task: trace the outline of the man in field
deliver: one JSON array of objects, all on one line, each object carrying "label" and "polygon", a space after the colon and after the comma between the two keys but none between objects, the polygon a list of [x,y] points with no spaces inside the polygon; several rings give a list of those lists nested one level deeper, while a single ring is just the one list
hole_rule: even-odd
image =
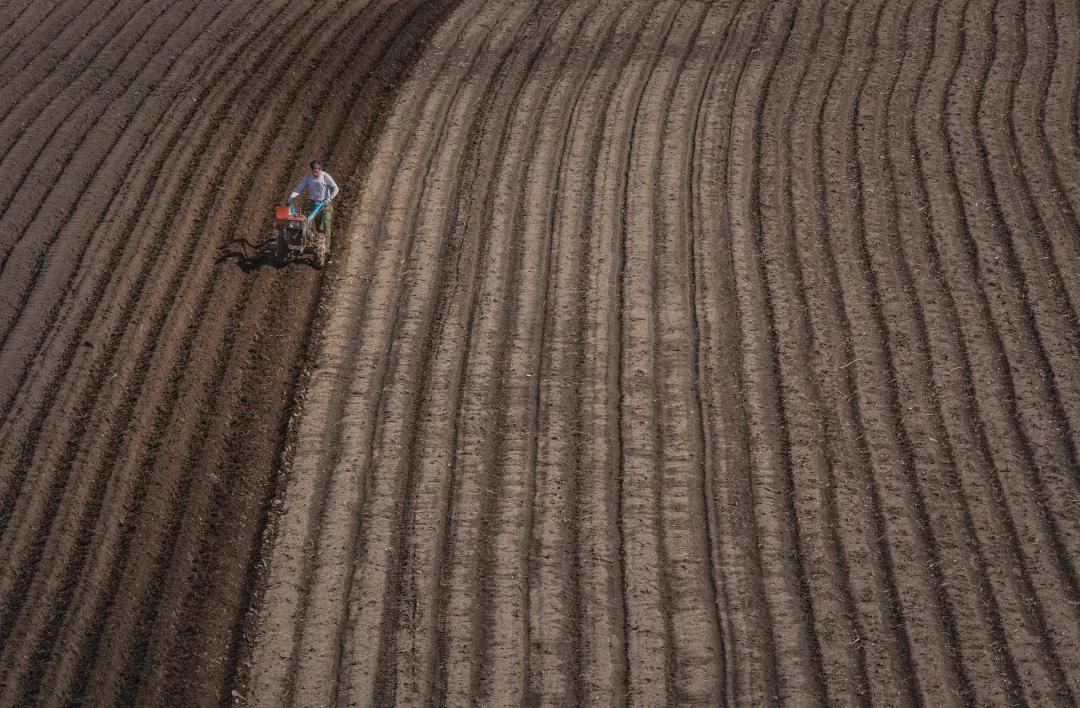
[{"label": "man in field", "polygon": [[324,236],[324,248],[329,252],[330,242],[332,211],[332,200],[337,196],[339,189],[334,179],[326,172],[322,171],[321,162],[314,159],[309,165],[311,172],[303,177],[290,196],[291,200],[306,192],[307,198],[317,201],[321,200],[325,202],[324,206],[315,219],[314,225]]}]

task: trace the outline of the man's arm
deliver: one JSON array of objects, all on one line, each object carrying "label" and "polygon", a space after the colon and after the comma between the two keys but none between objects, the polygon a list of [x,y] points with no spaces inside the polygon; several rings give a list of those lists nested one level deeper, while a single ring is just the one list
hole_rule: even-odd
[{"label": "man's arm", "polygon": [[304,190],[308,177],[306,174],[300,181],[294,189],[289,198],[294,198],[300,195]]},{"label": "man's arm", "polygon": [[329,191],[328,199],[332,200],[336,197],[339,191],[339,188],[335,180],[328,173],[324,173]]}]

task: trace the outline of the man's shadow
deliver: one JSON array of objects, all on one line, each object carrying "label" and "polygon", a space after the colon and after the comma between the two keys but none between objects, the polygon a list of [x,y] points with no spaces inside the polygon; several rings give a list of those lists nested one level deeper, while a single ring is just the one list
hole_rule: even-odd
[{"label": "man's shadow", "polygon": [[277,267],[274,251],[275,237],[269,237],[254,244],[245,239],[233,239],[224,244],[218,257],[214,263],[218,265],[234,260],[243,272],[248,273],[263,267]]}]

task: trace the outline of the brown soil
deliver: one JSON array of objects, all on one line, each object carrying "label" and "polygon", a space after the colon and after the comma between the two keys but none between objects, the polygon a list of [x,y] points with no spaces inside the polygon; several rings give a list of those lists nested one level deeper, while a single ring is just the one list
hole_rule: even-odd
[{"label": "brown soil", "polygon": [[262,561],[257,553],[276,485],[285,432],[311,333],[323,276],[311,267],[273,268],[268,255],[271,208],[297,179],[310,155],[321,155],[344,189],[337,225],[344,230],[357,203],[358,177],[385,106],[450,2],[321,3],[311,9],[285,2],[81,2],[0,8],[11,18],[0,66],[5,96],[21,96],[0,109],[0,162],[5,170],[0,241],[0,579],[0,705],[60,703],[205,705],[228,701],[244,643],[243,625]]},{"label": "brown soil", "polygon": [[[536,0],[281,2],[0,1],[0,83],[16,100],[0,107],[0,705],[640,704],[1076,705],[1080,695],[1080,127],[1080,8],[1052,0]],[[269,209],[316,153],[344,186],[329,270],[268,264]]]}]

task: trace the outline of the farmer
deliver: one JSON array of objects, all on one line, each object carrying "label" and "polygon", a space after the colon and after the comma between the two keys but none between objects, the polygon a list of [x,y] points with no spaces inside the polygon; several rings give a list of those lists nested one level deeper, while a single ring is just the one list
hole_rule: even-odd
[{"label": "farmer", "polygon": [[290,201],[306,191],[306,196],[316,201],[325,201],[324,205],[315,219],[315,227],[324,234],[324,246],[328,252],[330,245],[331,224],[332,216],[332,200],[337,196],[339,189],[334,179],[327,173],[322,170],[321,161],[313,160],[309,165],[311,172],[303,177],[290,196]]}]

